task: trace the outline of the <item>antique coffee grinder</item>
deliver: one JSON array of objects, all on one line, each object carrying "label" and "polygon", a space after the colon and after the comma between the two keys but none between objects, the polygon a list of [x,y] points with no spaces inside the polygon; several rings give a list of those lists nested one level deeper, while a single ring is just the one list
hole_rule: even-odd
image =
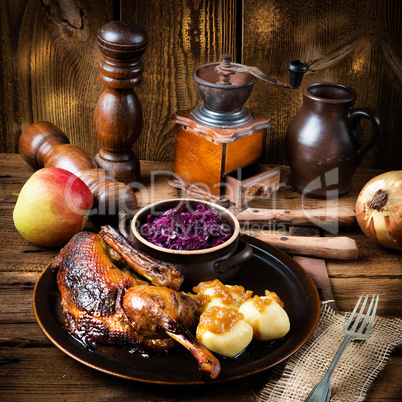
[{"label": "antique coffee grinder", "polygon": [[175,156],[173,174],[170,184],[202,198],[212,199],[216,202],[227,199],[241,206],[258,194],[269,195],[279,187],[279,168],[271,169],[262,164],[266,143],[267,129],[272,125],[269,118],[252,112],[244,105],[251,93],[254,85],[258,79],[274,85],[286,88],[299,88],[304,73],[308,70],[307,63],[298,60],[287,63],[290,74],[289,83],[283,83],[264,74],[258,69],[231,62],[231,55],[223,54],[221,62],[208,63],[195,68],[193,75],[202,102],[189,110],[176,112],[172,117],[175,124]]}]

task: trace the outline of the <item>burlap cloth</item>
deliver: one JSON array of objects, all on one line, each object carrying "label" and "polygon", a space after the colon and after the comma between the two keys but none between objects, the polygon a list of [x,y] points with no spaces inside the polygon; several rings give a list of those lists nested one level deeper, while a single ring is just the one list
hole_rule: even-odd
[{"label": "burlap cloth", "polygon": [[[342,340],[342,330],[350,313],[335,313],[333,309],[323,304],[318,324],[313,334],[301,348],[287,360],[273,369],[269,381],[260,393],[258,401],[267,402],[304,401],[314,385],[321,379],[340,344]],[[402,318],[383,318],[377,316],[369,338],[365,341],[352,341],[345,350],[336,368],[331,381],[331,402],[340,401],[364,401],[367,392],[376,377],[385,366],[392,352],[402,345]]]}]

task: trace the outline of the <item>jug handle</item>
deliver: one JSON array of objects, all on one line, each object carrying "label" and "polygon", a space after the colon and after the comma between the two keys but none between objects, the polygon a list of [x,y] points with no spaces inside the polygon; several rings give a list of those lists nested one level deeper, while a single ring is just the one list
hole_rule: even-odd
[{"label": "jug handle", "polygon": [[362,107],[362,108],[353,108],[349,114],[349,118],[352,124],[352,127],[356,127],[361,120],[361,119],[366,118],[371,122],[372,128],[371,136],[357,151],[358,156],[361,157],[370,149],[378,138],[382,127],[382,122],[378,112],[370,108],[366,108]]}]

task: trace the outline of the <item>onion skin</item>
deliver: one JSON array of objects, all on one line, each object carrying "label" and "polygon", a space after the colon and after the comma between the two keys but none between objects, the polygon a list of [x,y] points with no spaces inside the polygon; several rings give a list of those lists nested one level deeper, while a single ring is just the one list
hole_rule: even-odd
[{"label": "onion skin", "polygon": [[402,170],[387,172],[377,176],[370,180],[362,189],[357,199],[356,206],[356,215],[357,221],[362,231],[369,239],[390,249],[398,250],[402,250]]}]

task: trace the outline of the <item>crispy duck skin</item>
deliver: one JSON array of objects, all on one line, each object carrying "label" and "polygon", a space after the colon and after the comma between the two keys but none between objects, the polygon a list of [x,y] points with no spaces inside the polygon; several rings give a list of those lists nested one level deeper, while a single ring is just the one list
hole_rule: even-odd
[{"label": "crispy duck skin", "polygon": [[112,227],[108,225],[101,227],[99,234],[104,241],[119,255],[120,255],[127,265],[137,273],[147,279],[153,284],[157,286],[167,287],[178,290],[183,282],[184,277],[180,271],[176,267],[163,264],[162,262],[156,260],[135,248],[116,230]]},{"label": "crispy duck skin", "polygon": [[195,301],[184,293],[173,290],[165,287],[145,286],[136,286],[128,289],[125,293],[123,301],[123,307],[132,324],[136,331],[146,336],[162,331],[182,345],[191,352],[196,359],[203,374],[213,379],[219,375],[220,371],[220,364],[217,358],[208,350],[199,343],[189,330],[196,325],[195,311],[197,311],[197,305]]},{"label": "crispy duck skin", "polygon": [[62,300],[62,307],[68,332],[88,348],[95,348],[101,345],[136,345],[139,350],[148,350],[158,352],[164,352],[174,346],[174,341],[165,334],[154,334],[148,338],[134,330],[130,321],[125,313],[122,304],[124,294],[129,287],[141,286],[134,278],[120,271],[110,260],[107,251],[107,246],[97,233],[85,232],[80,232],[71,239],[51,264],[51,270],[57,270],[57,281]]}]

